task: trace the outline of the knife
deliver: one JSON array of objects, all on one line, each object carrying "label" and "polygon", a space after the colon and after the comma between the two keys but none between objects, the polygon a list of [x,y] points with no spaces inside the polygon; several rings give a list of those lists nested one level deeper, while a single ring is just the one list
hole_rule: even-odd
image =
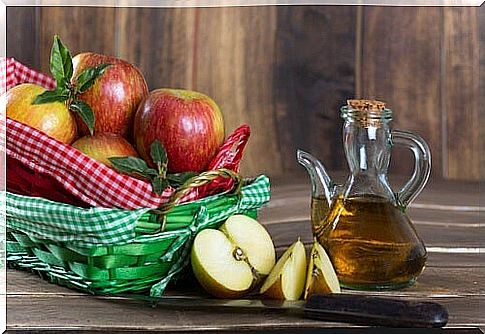
[{"label": "knife", "polygon": [[426,301],[396,299],[384,297],[368,296],[349,294],[316,294],[311,296],[305,301],[285,301],[250,299],[236,299],[232,300],[222,299],[209,299],[197,297],[183,296],[152,297],[141,295],[124,294],[117,297],[139,299],[151,302],[153,306],[186,308],[193,309],[214,309],[238,311],[246,311],[251,310],[258,311],[265,310],[282,311],[296,313],[306,318],[334,322],[341,322],[367,326],[410,327],[438,328],[445,326],[448,320],[448,313],[445,307],[437,303]]}]

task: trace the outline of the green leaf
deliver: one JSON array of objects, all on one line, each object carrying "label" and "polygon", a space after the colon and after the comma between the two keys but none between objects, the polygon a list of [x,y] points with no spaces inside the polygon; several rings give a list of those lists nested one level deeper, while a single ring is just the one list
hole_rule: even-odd
[{"label": "green leaf", "polygon": [[[144,160],[136,157],[112,157],[108,159],[112,164],[115,169],[122,173],[133,175],[138,175],[152,180],[153,173],[147,171],[151,170],[150,169]],[[151,169],[154,173],[155,178],[157,175],[155,170]]]},{"label": "green leaf", "polygon": [[67,100],[68,98],[68,93],[65,93],[65,94],[61,91],[56,90],[54,91],[46,91],[36,96],[32,103],[33,104],[42,104],[56,102],[63,102]]},{"label": "green leaf", "polygon": [[60,95],[70,96],[70,91],[68,87],[67,86],[65,87],[57,87],[55,91]]},{"label": "green leaf", "polygon": [[102,64],[95,67],[89,67],[84,70],[77,78],[77,82],[78,90],[81,94],[87,91],[95,82],[105,71],[110,64]]},{"label": "green leaf", "polygon": [[166,178],[158,174],[156,170],[148,167],[148,166],[144,160],[139,158],[133,157],[113,157],[108,159],[116,170],[119,172],[133,176],[139,176],[146,179],[150,180],[153,190],[156,194],[161,195],[166,188],[170,185]]},{"label": "green leaf", "polygon": [[150,147],[150,154],[153,161],[156,164],[160,163],[161,164],[167,164],[168,160],[166,151],[163,145],[159,140],[154,140],[156,141],[153,141]]},{"label": "green leaf", "polygon": [[158,172],[154,169],[153,168],[150,168],[146,169],[144,173],[147,177],[148,178],[151,180],[159,176]]},{"label": "green leaf", "polygon": [[168,160],[166,151],[162,144],[159,140],[154,140],[156,141],[153,141],[150,147],[150,154],[153,161],[157,166],[157,171],[160,176],[165,180],[166,176]]},{"label": "green leaf", "polygon": [[184,172],[186,173],[167,174],[167,179],[172,187],[177,188],[183,185],[186,181],[195,176],[199,174],[192,172]]},{"label": "green leaf", "polygon": [[50,70],[52,74],[56,80],[58,87],[67,87],[67,85],[70,81],[73,73],[73,69],[72,58],[69,51],[62,43],[59,37],[55,34],[53,44],[51,49],[50,62]]},{"label": "green leaf", "polygon": [[151,182],[153,190],[157,195],[161,195],[165,189],[169,186],[169,182],[165,179],[159,176],[155,178]]},{"label": "green leaf", "polygon": [[94,131],[95,117],[94,113],[88,104],[80,100],[75,100],[70,104],[69,109],[77,113],[88,127],[91,134],[92,136]]}]

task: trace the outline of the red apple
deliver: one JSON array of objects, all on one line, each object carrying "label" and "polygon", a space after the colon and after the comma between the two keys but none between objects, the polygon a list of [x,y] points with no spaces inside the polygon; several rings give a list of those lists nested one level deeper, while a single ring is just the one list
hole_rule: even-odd
[{"label": "red apple", "polygon": [[81,138],[74,142],[72,146],[95,160],[109,167],[113,167],[108,158],[113,157],[122,157],[129,156],[138,157],[138,154],[129,142],[118,134],[104,133],[97,133],[92,136],[88,135]]},{"label": "red apple", "polygon": [[9,90],[5,93],[6,97],[6,110],[7,116],[17,121],[28,125],[39,130],[56,139],[64,143],[69,144],[77,137],[77,131],[76,120],[64,102],[54,102],[42,104],[32,104],[35,98],[40,94],[47,90],[40,86],[33,84],[27,83],[18,85]]},{"label": "red apple", "polygon": [[168,171],[172,173],[187,172],[200,172],[206,170],[209,164],[224,141],[224,123],[222,114],[216,103],[209,97],[203,94],[191,91],[171,89],[158,89],[151,92],[140,105],[135,116],[134,129],[135,145],[141,157],[151,165],[150,146],[153,141],[157,139],[164,145],[168,158]]},{"label": "red apple", "polygon": [[[131,141],[131,135],[133,118],[139,104],[148,93],[148,88],[145,79],[139,70],[131,64],[125,61],[109,56],[93,53],[82,53],[77,55],[73,59],[73,66],[74,70],[73,81],[76,81],[78,75],[87,67],[92,67],[106,63],[111,64],[89,89],[85,93],[79,94],[78,98],[88,104],[94,112],[95,118],[95,122],[94,133],[106,132],[119,134]],[[88,128],[80,118],[76,116],[81,135],[89,134]]]}]

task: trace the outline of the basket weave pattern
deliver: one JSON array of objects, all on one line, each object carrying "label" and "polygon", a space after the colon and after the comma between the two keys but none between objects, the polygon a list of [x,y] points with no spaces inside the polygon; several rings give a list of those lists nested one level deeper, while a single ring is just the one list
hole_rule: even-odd
[{"label": "basket weave pattern", "polygon": [[[193,239],[198,232],[205,228],[218,228],[223,221],[233,214],[244,214],[255,217],[259,208],[270,200],[269,181],[267,177],[261,176],[242,187],[240,194],[222,194],[175,206],[165,217],[165,230],[160,232],[159,215],[152,210],[142,209],[133,211],[117,209],[117,215],[111,215],[112,219],[108,219],[104,208],[85,209],[63,204],[60,212],[58,203],[46,200],[7,193],[7,225],[9,229],[7,245],[7,261],[11,267],[28,269],[43,273],[52,282],[83,290],[95,294],[112,294],[124,292],[137,292],[150,289],[150,296],[160,296],[171,279],[176,278],[189,262],[189,253]],[[81,229],[77,222],[69,224],[67,217],[80,217],[86,210],[94,212]],[[105,218],[104,224],[100,224],[99,215]],[[15,205],[16,200],[24,205]],[[110,224],[123,221],[115,226]],[[92,235],[96,235],[96,240],[92,240]],[[83,230],[83,234],[74,232]],[[104,228],[111,225],[112,229]]]},{"label": "basket weave pattern", "polygon": [[[231,134],[209,166],[209,171],[189,181],[179,189],[168,188],[160,197],[152,192],[150,183],[115,172],[78,151],[28,126],[8,118],[0,123],[0,147],[5,147],[8,159],[6,203],[7,213],[7,262],[10,267],[35,271],[51,282],[95,294],[111,294],[131,292],[149,292],[151,296],[161,296],[169,282],[179,277],[188,264],[191,244],[196,234],[202,229],[219,227],[232,214],[245,214],[255,217],[259,208],[269,201],[270,187],[268,178],[263,176],[241,183],[237,174],[244,149],[250,133],[248,126],[243,125]],[[12,59],[0,58],[0,67],[7,67],[0,77],[0,88],[4,90],[25,82],[37,83],[51,90],[55,85],[54,79],[26,67]]]}]

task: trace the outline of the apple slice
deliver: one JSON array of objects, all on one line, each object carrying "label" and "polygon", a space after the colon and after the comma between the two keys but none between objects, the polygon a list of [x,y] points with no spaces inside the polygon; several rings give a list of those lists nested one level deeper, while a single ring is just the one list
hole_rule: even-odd
[{"label": "apple slice", "polygon": [[304,288],[306,275],[306,257],[305,248],[302,242],[299,239],[288,248],[278,261],[270,273],[260,290],[260,293],[269,298],[285,300],[299,300]]},{"label": "apple slice", "polygon": [[275,250],[272,240],[265,228],[258,221],[243,215],[234,215],[229,218],[219,230],[211,229],[206,229],[197,234],[192,247],[191,260],[193,272],[203,288],[212,295],[223,298],[236,298],[245,294],[255,287],[270,271],[275,262]]},{"label": "apple slice", "polygon": [[306,281],[304,299],[306,299],[313,294],[341,293],[338,278],[334,269],[332,263],[325,250],[316,239],[312,246]]}]

